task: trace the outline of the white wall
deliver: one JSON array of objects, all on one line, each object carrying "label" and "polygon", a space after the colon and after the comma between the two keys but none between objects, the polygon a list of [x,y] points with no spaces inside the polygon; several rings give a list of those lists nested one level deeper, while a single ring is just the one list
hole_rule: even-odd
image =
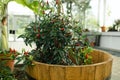
[{"label": "white wall", "polygon": [[107,48],[115,50],[119,50],[120,52],[120,32],[104,32],[102,33],[101,33],[100,46],[100,47]]},{"label": "white wall", "polygon": [[9,47],[18,51],[21,52],[23,48],[27,51],[31,51],[31,49],[34,49],[36,48],[34,43],[32,47],[32,48],[30,46],[26,46],[24,42],[22,41],[12,42],[14,41],[9,41]]}]

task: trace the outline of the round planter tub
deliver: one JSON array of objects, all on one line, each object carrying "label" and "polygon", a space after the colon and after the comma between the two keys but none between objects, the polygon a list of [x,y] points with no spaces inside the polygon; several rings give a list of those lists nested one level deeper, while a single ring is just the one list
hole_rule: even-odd
[{"label": "round planter tub", "polygon": [[82,65],[78,66],[72,65],[74,66],[70,65],[72,66],[57,65],[47,64],[34,61],[33,62],[34,66],[28,66],[26,70],[27,74],[32,77],[31,78],[30,80],[110,80],[112,67],[112,63],[113,59],[111,55],[109,53],[99,50],[94,50],[91,54],[93,58],[93,64],[87,65]]}]

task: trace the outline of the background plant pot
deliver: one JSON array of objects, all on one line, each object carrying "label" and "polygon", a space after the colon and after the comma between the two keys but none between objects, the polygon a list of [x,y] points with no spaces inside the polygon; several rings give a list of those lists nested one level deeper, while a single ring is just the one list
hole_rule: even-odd
[{"label": "background plant pot", "polygon": [[27,74],[33,78],[37,80],[110,80],[111,73],[112,67],[112,61],[113,61],[112,57],[109,53],[102,51],[98,50],[94,50],[91,54],[93,58],[93,64],[87,65],[83,65],[77,66],[73,65],[69,66],[61,65],[54,65],[42,63],[34,61],[33,62],[34,66],[28,66],[26,70]]},{"label": "background plant pot", "polygon": [[11,54],[0,54],[0,61],[4,61],[6,63],[5,66],[8,66],[11,70],[12,72],[14,69],[14,60],[13,60],[10,58]]},{"label": "background plant pot", "polygon": [[106,27],[104,26],[102,26],[101,29],[102,32],[106,32]]}]

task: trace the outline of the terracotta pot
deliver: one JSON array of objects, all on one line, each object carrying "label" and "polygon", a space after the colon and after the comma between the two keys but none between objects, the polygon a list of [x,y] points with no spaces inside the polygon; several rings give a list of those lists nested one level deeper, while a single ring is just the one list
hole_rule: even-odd
[{"label": "terracotta pot", "polygon": [[6,62],[5,66],[8,66],[11,70],[12,72],[14,69],[14,60],[13,60],[10,58],[11,54],[0,54],[0,61],[2,61]]},{"label": "terracotta pot", "polygon": [[28,66],[26,70],[27,74],[33,78],[30,78],[30,80],[110,80],[111,73],[112,67],[112,61],[113,61],[112,57],[109,53],[102,51],[98,50],[94,50],[91,54],[93,58],[93,64],[87,65],[76,65],[78,66],[72,65],[68,66],[62,65],[55,65],[43,63],[38,62],[34,61],[33,62],[34,66]]},{"label": "terracotta pot", "polygon": [[102,26],[101,29],[102,32],[106,32],[106,27],[104,26]]}]

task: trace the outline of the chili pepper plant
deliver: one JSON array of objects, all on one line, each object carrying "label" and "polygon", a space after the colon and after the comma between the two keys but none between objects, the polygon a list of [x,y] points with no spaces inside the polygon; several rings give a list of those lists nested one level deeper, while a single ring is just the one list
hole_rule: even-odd
[{"label": "chili pepper plant", "polygon": [[[19,38],[23,38],[26,45],[28,45],[33,46],[31,45],[32,43],[36,44],[36,48],[32,50],[27,54],[30,55],[25,57],[27,57],[32,56],[32,60],[38,61],[39,62],[51,64],[66,65],[80,65],[91,64],[92,62],[92,58],[90,55],[91,50],[92,52],[92,48],[90,47],[89,40],[86,38],[87,37],[82,35],[82,26],[76,22],[73,25],[73,21],[72,21],[70,16],[68,16],[60,11],[61,8],[59,7],[61,6],[60,2],[56,2],[56,3],[54,6],[54,10],[49,5],[50,9],[49,7],[50,10],[45,10],[43,9],[44,12],[42,16],[38,16],[38,20],[29,24],[25,29],[24,33],[19,36]],[[48,8],[49,3],[47,2],[46,4]],[[31,59],[30,60],[31,62]]]}]

